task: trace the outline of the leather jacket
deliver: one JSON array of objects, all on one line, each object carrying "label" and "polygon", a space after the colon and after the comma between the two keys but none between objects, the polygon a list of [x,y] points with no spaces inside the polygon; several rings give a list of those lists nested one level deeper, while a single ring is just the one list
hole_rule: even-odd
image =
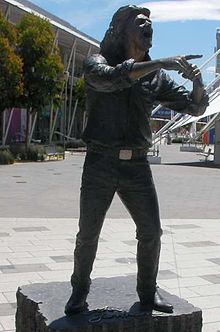
[{"label": "leather jacket", "polygon": [[132,81],[127,75],[132,68],[135,59],[130,59],[113,67],[108,64],[106,59],[101,54],[95,54],[86,59],[84,65],[84,71],[86,86],[86,98],[88,117],[87,125],[83,134],[83,140],[88,144],[93,143],[111,147],[147,148],[152,146],[152,135],[150,127],[150,119],[152,110],[157,103],[161,104],[165,107],[181,113],[196,115],[198,109],[205,109],[208,104],[208,97],[205,91],[202,101],[199,105],[194,103],[191,96],[191,92],[186,89],[182,86],[178,86],[162,69],[147,75],[136,81]]}]

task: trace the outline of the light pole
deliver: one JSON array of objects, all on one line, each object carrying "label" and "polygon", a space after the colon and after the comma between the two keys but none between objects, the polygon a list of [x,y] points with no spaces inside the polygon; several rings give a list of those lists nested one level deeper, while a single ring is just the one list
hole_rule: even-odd
[{"label": "light pole", "polygon": [[67,93],[68,87],[69,71],[64,71],[65,86],[64,101],[64,109],[63,126],[63,134],[64,139],[63,143],[64,153],[64,157],[65,155],[65,147],[66,131],[66,126],[67,110],[67,103],[68,95]]}]

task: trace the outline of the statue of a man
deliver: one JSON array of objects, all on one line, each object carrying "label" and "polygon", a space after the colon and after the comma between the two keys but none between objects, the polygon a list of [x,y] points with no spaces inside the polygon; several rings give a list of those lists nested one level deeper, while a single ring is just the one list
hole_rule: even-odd
[{"label": "statue of a man", "polygon": [[[208,104],[208,97],[204,89],[201,74],[196,65],[189,64],[187,60],[200,57],[196,55],[184,56],[177,56],[163,59],[151,60],[149,53],[152,43],[152,24],[150,18],[150,11],[146,8],[129,5],[120,8],[114,15],[100,47],[100,53],[88,57],[85,62],[85,73],[88,119],[87,125],[82,138],[87,144],[87,151],[82,178],[80,209],[79,231],[76,237],[76,245],[74,255],[74,271],[71,278],[72,294],[64,309],[67,316],[85,310],[88,305],[86,301],[90,286],[90,275],[96,254],[99,236],[106,213],[116,191],[130,213],[136,225],[137,251],[137,291],[141,305],[145,309],[150,310],[154,309],[166,312],[172,312],[173,308],[158,292],[156,283],[161,243],[160,238],[162,234],[157,197],[150,168],[146,157],[148,149],[152,146],[152,136],[150,126],[150,117],[153,106],[157,101],[164,106],[178,112],[197,116],[203,114]],[[182,86],[178,86],[162,69],[176,71],[193,82],[193,88],[190,92]]]}]

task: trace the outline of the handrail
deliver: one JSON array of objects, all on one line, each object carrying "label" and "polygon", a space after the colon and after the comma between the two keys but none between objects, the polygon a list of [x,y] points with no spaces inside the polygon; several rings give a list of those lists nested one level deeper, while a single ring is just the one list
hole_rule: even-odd
[{"label": "handrail", "polygon": [[203,133],[203,132],[207,131],[212,127],[215,122],[219,117],[220,116],[220,112],[218,113],[216,113],[204,127],[197,133],[196,138],[197,140]]}]

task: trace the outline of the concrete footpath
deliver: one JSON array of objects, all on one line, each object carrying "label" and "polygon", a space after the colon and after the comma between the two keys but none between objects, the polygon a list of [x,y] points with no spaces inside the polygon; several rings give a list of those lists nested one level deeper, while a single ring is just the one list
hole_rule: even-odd
[{"label": "concrete footpath", "polygon": [[[54,281],[67,281],[70,277],[73,265],[73,250],[77,227],[80,179],[84,155],[80,154],[68,155],[65,161],[37,163],[26,163],[9,166],[0,166],[0,303],[0,331],[15,332],[14,323],[15,319],[16,303],[15,293],[18,286],[25,284]],[[158,193],[161,209],[162,224],[164,232],[162,239],[162,249],[158,282],[159,286],[170,292],[186,299],[203,310],[203,332],[215,332],[220,331],[220,206],[219,202],[220,174],[220,168],[215,167],[211,164],[204,164],[199,161],[199,156],[194,153],[179,153],[179,146],[161,146],[162,165],[151,165]],[[120,201],[115,197],[102,230],[97,257],[92,277],[105,277],[136,274],[136,251],[135,228],[133,223]]]}]

